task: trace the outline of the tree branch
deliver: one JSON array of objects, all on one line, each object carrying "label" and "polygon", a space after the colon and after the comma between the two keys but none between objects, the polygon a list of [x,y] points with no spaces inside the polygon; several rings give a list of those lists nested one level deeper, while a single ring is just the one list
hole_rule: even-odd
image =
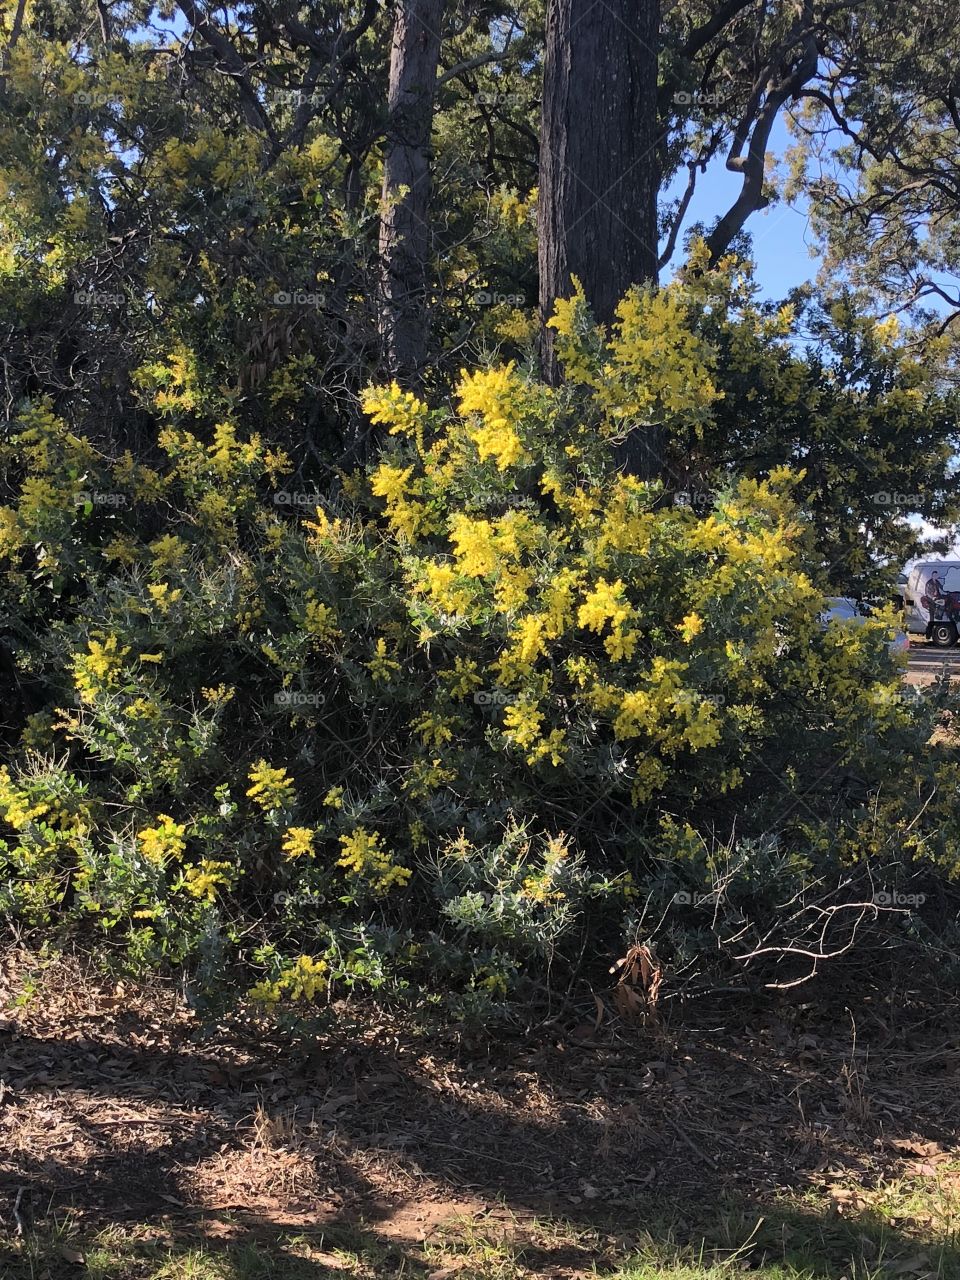
[{"label": "tree branch", "polygon": [[[781,108],[788,99],[797,97],[805,84],[816,74],[819,63],[819,50],[810,24],[812,0],[805,0],[803,17],[806,24],[805,29],[795,32],[786,49],[800,44],[802,51],[800,58],[776,84],[770,77],[759,94],[756,85],[749,105],[736,130],[726,164],[727,169],[743,175],[741,191],[733,204],[721,218],[706,240],[712,261],[721,257],[751,214],[765,207],[768,201],[763,192],[766,152],[771,130]],[[748,146],[746,156],[742,155],[744,146]],[[762,95],[763,105],[756,109]]]},{"label": "tree branch", "polygon": [[695,190],[698,163],[694,161],[687,161],[688,180],[670,229],[667,242],[663,252],[658,259],[658,268],[663,269],[671,259],[674,253],[680,228]]},{"label": "tree branch", "polygon": [[692,59],[725,27],[755,0],[728,0],[714,14],[709,21],[694,29],[682,46],[680,51],[683,58]]},{"label": "tree branch", "polygon": [[235,79],[241,98],[241,105],[246,123],[257,132],[266,136],[275,144],[276,134],[270,121],[263,109],[250,82],[247,65],[228,38],[214,25],[192,0],[177,0],[178,7],[204,41],[218,56],[225,72]]},{"label": "tree branch", "polygon": [[494,51],[483,54],[478,54],[457,64],[453,67],[439,75],[436,82],[437,88],[449,81],[485,65],[502,60],[502,54]]},{"label": "tree branch", "polygon": [[6,88],[6,68],[9,57],[18,42],[22,29],[26,6],[26,0],[19,0],[14,16],[9,40],[0,57],[0,91]]}]

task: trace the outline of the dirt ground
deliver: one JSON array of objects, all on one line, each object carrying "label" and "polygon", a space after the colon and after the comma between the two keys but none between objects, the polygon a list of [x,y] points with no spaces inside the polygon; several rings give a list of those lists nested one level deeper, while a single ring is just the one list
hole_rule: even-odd
[{"label": "dirt ground", "polygon": [[952,649],[942,649],[915,637],[911,642],[908,657],[908,666],[905,675],[906,684],[924,686],[932,684],[943,674],[947,674],[953,683],[960,678],[960,646]]},{"label": "dirt ground", "polygon": [[885,1178],[936,1173],[957,1159],[960,1109],[960,1020],[945,1029],[931,1009],[897,1013],[879,1003],[858,1013],[801,999],[735,1022],[732,1005],[685,1012],[683,1026],[627,1026],[610,1019],[546,1026],[478,1050],[452,1032],[441,1042],[418,1040],[381,1015],[296,1054],[226,1034],[199,1040],[196,1018],[172,989],[106,982],[71,962],[42,967],[28,955],[11,952],[0,967],[0,1214],[7,1229],[24,1230],[65,1211],[92,1221],[144,1221],[229,1215],[286,1226],[363,1219],[389,1238],[421,1240],[448,1217],[499,1212],[561,1213],[584,1220],[634,1209],[655,1194],[683,1200],[742,1193],[762,1203],[787,1190],[815,1189],[840,1201]]}]

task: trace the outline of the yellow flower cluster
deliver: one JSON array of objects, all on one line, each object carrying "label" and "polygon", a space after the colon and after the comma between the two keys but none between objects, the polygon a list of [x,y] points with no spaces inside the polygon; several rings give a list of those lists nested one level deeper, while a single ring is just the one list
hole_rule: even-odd
[{"label": "yellow flower cluster", "polygon": [[218,890],[222,887],[230,885],[233,869],[230,862],[207,859],[203,859],[200,864],[187,867],[184,874],[184,887],[191,896],[211,903],[215,900]]},{"label": "yellow flower cluster", "polygon": [[504,187],[492,196],[491,207],[502,222],[513,229],[521,228],[535,218],[536,192],[532,192],[525,198],[520,196],[515,189]]},{"label": "yellow flower cluster", "polygon": [[555,767],[562,763],[565,755],[564,732],[561,728],[555,728],[546,735],[542,734],[543,713],[534,702],[523,700],[508,705],[504,712],[504,737],[510,742],[526,750],[525,759],[528,764],[533,765],[548,757]]},{"label": "yellow flower cluster", "polygon": [[201,688],[201,695],[206,702],[216,707],[225,706],[235,695],[236,691],[234,687],[222,683],[216,686]]},{"label": "yellow flower cluster", "polygon": [[368,832],[363,826],[355,828],[352,833],[339,837],[342,849],[338,864],[352,876],[364,882],[378,897],[386,894],[392,887],[405,885],[413,875],[411,871],[394,863],[388,850],[383,846],[381,838],[377,832]]},{"label": "yellow flower cluster", "polygon": [[252,785],[246,790],[246,795],[265,811],[282,808],[289,808],[295,801],[294,784],[284,767],[274,768],[262,759],[249,769],[248,777]]},{"label": "yellow flower cluster", "polygon": [[169,815],[159,814],[155,826],[141,829],[136,836],[145,859],[160,866],[169,860],[179,858],[185,847],[185,824],[176,823]]},{"label": "yellow flower cluster", "polygon": [[413,492],[407,492],[414,467],[400,468],[382,462],[371,476],[371,488],[374,495],[384,499],[387,517],[393,531],[411,540],[430,527],[425,505],[417,500]]},{"label": "yellow flower cluster", "polygon": [[183,593],[181,589],[171,589],[169,582],[148,585],[147,590],[155,606],[160,613],[165,614],[182,599]]},{"label": "yellow flower cluster", "polygon": [[659,656],[652,660],[643,688],[627,692],[622,697],[614,724],[614,731],[619,739],[624,740],[645,735],[669,754],[675,754],[684,744],[694,751],[716,744],[721,735],[715,704],[694,695],[684,686],[683,679],[688,664]]},{"label": "yellow flower cluster", "polygon": [[492,458],[501,472],[527,459],[518,430],[523,404],[523,387],[512,362],[506,366],[469,374],[466,370],[461,371],[461,379],[456,392],[459,411],[464,417],[475,413],[481,419],[480,425],[469,428],[468,433],[475,445],[481,461]]},{"label": "yellow flower cluster", "polygon": [[680,624],[678,624],[677,629],[685,642],[689,643],[701,633],[703,628],[703,619],[696,613],[690,613],[685,616]]},{"label": "yellow flower cluster", "polygon": [[326,642],[338,638],[341,634],[337,627],[337,617],[333,608],[327,604],[316,601],[308,596],[303,623],[305,629],[318,640]]},{"label": "yellow flower cluster", "polygon": [[524,553],[533,551],[542,535],[526,513],[512,512],[494,521],[457,512],[450,519],[449,536],[454,552],[454,565],[432,563],[426,569],[430,593],[438,606],[457,612],[468,609],[472,598],[470,590],[456,580],[460,577],[475,579],[495,577],[495,599],[498,612],[509,613],[523,606],[534,579],[530,571],[519,562]]},{"label": "yellow flower cluster", "polygon": [[590,322],[583,287],[577,280],[572,298],[557,301],[556,314],[549,323],[557,332],[557,349],[567,380],[594,388],[608,436],[620,438],[636,428],[682,416],[690,426],[702,421],[720,394],[711,377],[711,353],[687,322],[688,308],[684,281],[680,279],[655,292],[634,287],[619,304],[609,342],[604,348],[604,334]]},{"label": "yellow flower cluster", "polygon": [[376,641],[373,658],[365,664],[375,682],[385,682],[391,679],[394,674],[400,670],[400,664],[388,655],[386,641],[382,636]]},{"label": "yellow flower cluster", "polygon": [[171,414],[178,411],[189,412],[197,408],[200,400],[198,359],[195,352],[183,344],[177,344],[166,359],[142,366],[133,373],[133,383],[149,396],[155,408],[162,414]]},{"label": "yellow flower cluster", "polygon": [[556,331],[556,350],[563,364],[564,377],[571,382],[594,387],[601,383],[596,358],[602,338],[599,328],[591,322],[582,283],[574,276],[574,294],[568,299],[556,299],[555,313],[548,322],[548,326]]},{"label": "yellow flower cluster", "polygon": [[479,674],[476,661],[470,657],[457,656],[454,661],[454,667],[440,671],[440,678],[446,683],[447,691],[450,697],[456,700],[460,700],[467,697],[475,691],[483,686],[483,680]]},{"label": "yellow flower cluster", "polygon": [[424,799],[446,783],[453,781],[456,776],[456,771],[443,763],[442,757],[435,757],[431,759],[418,759],[414,761],[403,784],[404,791],[413,799]]},{"label": "yellow flower cluster", "polygon": [[509,308],[503,316],[498,316],[495,327],[497,335],[507,341],[521,345],[532,344],[536,338],[539,330],[539,320],[535,310],[524,311],[518,308]]},{"label": "yellow flower cluster", "polygon": [[103,641],[89,640],[87,653],[74,655],[72,663],[74,683],[82,702],[92,705],[103,691],[113,689],[118,685],[123,666],[123,660],[130,651],[128,647],[120,648],[116,635],[110,635]]},{"label": "yellow flower cluster", "polygon": [[124,717],[133,721],[155,721],[161,718],[162,713],[160,708],[156,703],[145,697],[138,697],[124,707],[123,712]]},{"label": "yellow flower cluster", "polygon": [[427,745],[439,747],[453,740],[454,732],[454,726],[450,720],[428,711],[413,721],[411,727],[420,735],[421,741]]},{"label": "yellow flower cluster", "polygon": [[152,561],[151,570],[161,576],[181,568],[189,550],[188,544],[180,536],[173,534],[166,534],[150,543],[150,550]]},{"label": "yellow flower cluster", "polygon": [[273,1005],[285,997],[294,1000],[311,1001],[327,990],[329,983],[329,966],[326,960],[300,955],[292,966],[286,969],[276,981],[265,980],[255,985],[248,993],[250,999],[260,1004]]},{"label": "yellow flower cluster", "polygon": [[112,468],[113,479],[121,492],[129,491],[138,502],[154,502],[162,498],[171,480],[170,476],[162,476],[155,470],[135,461],[131,452],[126,450]]},{"label": "yellow flower cluster", "polygon": [[395,380],[388,386],[374,387],[364,390],[361,402],[364,411],[375,425],[387,425],[391,435],[415,435],[422,431],[429,413],[428,406],[411,392],[402,390]]},{"label": "yellow flower cluster", "polygon": [[620,579],[612,584],[601,578],[592,591],[588,593],[578,612],[577,619],[580,626],[598,633],[609,623],[611,633],[605,638],[604,647],[614,661],[632,657],[638,637],[637,631],[624,628],[632,615],[632,610],[623,598],[625,587]]},{"label": "yellow flower cluster", "polygon": [[0,557],[12,558],[25,543],[25,537],[19,526],[16,512],[10,507],[0,507]]},{"label": "yellow flower cluster", "polygon": [[475,519],[458,512],[452,519],[450,533],[459,572],[469,577],[481,577],[491,574],[497,566],[500,554],[495,528],[487,519]]},{"label": "yellow flower cluster", "polygon": [[21,830],[48,813],[49,805],[43,802],[32,802],[26,792],[14,786],[7,766],[0,766],[0,815],[14,829]]},{"label": "yellow flower cluster", "polygon": [[281,843],[282,850],[288,859],[313,856],[313,849],[314,831],[310,828],[296,826],[288,828],[284,833]]}]

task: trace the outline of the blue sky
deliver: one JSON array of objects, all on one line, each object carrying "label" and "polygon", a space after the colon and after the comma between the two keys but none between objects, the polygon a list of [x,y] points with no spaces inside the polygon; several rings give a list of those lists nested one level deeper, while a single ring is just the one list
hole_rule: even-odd
[{"label": "blue sky", "polygon": [[[744,228],[752,235],[757,279],[763,298],[782,299],[791,289],[814,278],[819,268],[819,259],[811,255],[812,240],[804,203],[794,207],[782,202],[764,211],[751,215]],[[699,221],[708,226],[734,202],[742,182],[741,176],[726,170],[725,155],[720,155],[698,179],[695,193],[684,220],[683,232]],[[769,150],[782,158],[792,141],[782,116],[777,121],[771,133]],[[686,171],[682,170],[666,192],[666,198],[673,199],[681,195],[686,183]],[[682,231],[674,257],[665,275],[682,260]]]}]

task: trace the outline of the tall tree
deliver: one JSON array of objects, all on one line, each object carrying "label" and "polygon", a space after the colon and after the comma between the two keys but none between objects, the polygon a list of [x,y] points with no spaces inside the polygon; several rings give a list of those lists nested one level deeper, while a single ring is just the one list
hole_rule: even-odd
[{"label": "tall tree", "polygon": [[[550,0],[548,7],[541,126],[539,226],[540,311],[542,324],[551,317],[556,299],[570,294],[572,276],[580,279],[596,319],[612,321],[616,305],[631,284],[657,280],[657,53],[660,0]],[[550,330],[544,330],[544,372],[551,381],[557,377]]]},{"label": "tall tree", "polygon": [[802,191],[810,203],[812,226],[824,256],[824,281],[849,280],[866,306],[910,313],[957,341],[960,316],[960,81],[955,53],[960,37],[960,13],[954,3],[903,0],[896,29],[891,28],[888,8],[877,1],[858,5],[855,13],[828,31],[822,75],[802,93],[804,111],[794,113],[791,123],[798,145],[794,153],[794,191]]},{"label": "tall tree", "polygon": [[429,214],[430,192],[430,142],[444,0],[398,0],[392,42],[389,85],[387,138],[385,146],[380,237],[381,281],[381,331],[383,359],[389,373],[405,382],[418,382],[427,359],[427,264],[430,248]]}]

